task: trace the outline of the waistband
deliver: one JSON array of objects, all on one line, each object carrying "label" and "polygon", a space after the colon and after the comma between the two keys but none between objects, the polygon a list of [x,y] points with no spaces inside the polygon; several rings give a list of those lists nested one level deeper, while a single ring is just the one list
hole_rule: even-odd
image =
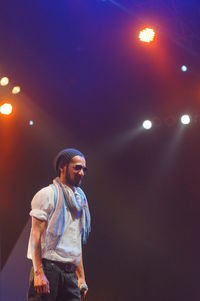
[{"label": "waistband", "polygon": [[46,259],[44,259],[43,257],[42,262],[44,265],[45,266],[50,265],[52,266],[56,266],[62,270],[66,272],[71,273],[76,271],[76,265],[72,263],[68,262],[67,263],[56,261],[54,261]]}]

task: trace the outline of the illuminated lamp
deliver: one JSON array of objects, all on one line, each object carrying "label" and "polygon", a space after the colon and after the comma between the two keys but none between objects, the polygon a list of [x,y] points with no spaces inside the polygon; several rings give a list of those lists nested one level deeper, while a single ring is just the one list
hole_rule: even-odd
[{"label": "illuminated lamp", "polygon": [[5,86],[8,85],[9,81],[10,80],[6,77],[2,77],[0,80],[0,84],[1,86]]},{"label": "illuminated lamp", "polygon": [[182,115],[181,118],[181,123],[185,125],[188,125],[189,124],[191,120],[190,121],[190,116],[186,114],[184,115]]},{"label": "illuminated lamp", "polygon": [[152,122],[149,120],[145,120],[143,123],[143,128],[146,130],[148,130],[152,128]]},{"label": "illuminated lamp", "polygon": [[17,94],[20,93],[21,89],[19,86],[15,86],[14,88],[13,86],[12,92],[13,94]]},{"label": "illuminated lamp", "polygon": [[10,115],[12,112],[12,105],[8,103],[4,103],[6,104],[1,105],[0,109],[0,113],[4,115]]},{"label": "illuminated lamp", "polygon": [[139,34],[139,38],[141,42],[143,42],[148,43],[153,42],[153,41],[155,37],[155,31],[151,28],[146,28],[142,30],[141,30]]}]

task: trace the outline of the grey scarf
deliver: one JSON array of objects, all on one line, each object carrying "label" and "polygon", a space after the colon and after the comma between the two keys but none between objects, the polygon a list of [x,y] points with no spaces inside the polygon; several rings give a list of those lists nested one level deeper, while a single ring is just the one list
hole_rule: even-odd
[{"label": "grey scarf", "polygon": [[91,219],[87,199],[82,189],[78,187],[73,191],[71,188],[61,182],[59,176],[53,180],[54,190],[56,192],[57,196],[56,204],[55,209],[51,217],[47,228],[47,232],[46,243],[49,249],[55,249],[55,248],[63,234],[66,221],[65,207],[67,207],[71,213],[73,217],[80,218],[81,224],[81,231],[83,243],[86,243],[88,237],[91,230]]}]

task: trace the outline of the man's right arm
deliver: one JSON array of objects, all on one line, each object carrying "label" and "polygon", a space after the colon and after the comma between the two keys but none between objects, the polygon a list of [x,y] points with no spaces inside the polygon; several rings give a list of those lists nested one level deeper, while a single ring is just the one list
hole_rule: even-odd
[{"label": "man's right arm", "polygon": [[31,240],[31,245],[32,259],[34,271],[34,286],[37,293],[48,293],[50,292],[48,279],[46,277],[43,270],[41,254],[41,237],[43,233],[46,228],[46,223],[48,222],[40,220],[34,217],[32,217],[32,224],[30,240]]}]

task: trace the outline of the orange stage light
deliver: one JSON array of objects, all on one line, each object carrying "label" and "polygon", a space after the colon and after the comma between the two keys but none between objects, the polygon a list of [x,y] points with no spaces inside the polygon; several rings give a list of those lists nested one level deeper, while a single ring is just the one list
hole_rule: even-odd
[{"label": "orange stage light", "polygon": [[8,103],[6,103],[0,106],[0,113],[4,115],[10,115],[12,112],[12,105]]},{"label": "orange stage light", "polygon": [[139,37],[140,41],[147,43],[153,42],[153,41],[155,37],[155,31],[151,28],[146,28],[142,30],[141,30],[138,37]]}]

